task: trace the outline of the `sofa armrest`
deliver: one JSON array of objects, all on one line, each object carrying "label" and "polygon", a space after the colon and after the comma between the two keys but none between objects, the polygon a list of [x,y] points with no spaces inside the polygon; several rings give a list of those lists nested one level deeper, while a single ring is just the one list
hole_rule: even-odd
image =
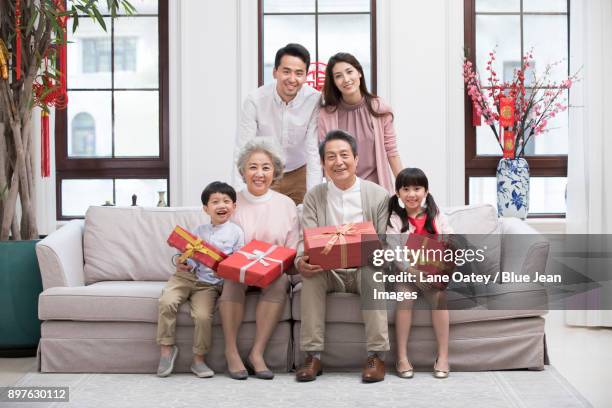
[{"label": "sofa armrest", "polygon": [[84,286],[84,280],[83,237],[84,220],[73,220],[52,233],[36,244],[36,252],[40,268],[44,290],[54,287],[61,286]]},{"label": "sofa armrest", "polygon": [[525,222],[515,218],[502,218],[502,236],[501,271],[515,272],[522,275],[528,275],[533,279],[536,271],[543,274],[545,271],[549,254],[550,243],[532,227]]}]

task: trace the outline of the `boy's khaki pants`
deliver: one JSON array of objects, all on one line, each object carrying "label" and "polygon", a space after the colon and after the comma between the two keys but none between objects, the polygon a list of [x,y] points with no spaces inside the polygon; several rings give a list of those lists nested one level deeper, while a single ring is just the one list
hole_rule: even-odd
[{"label": "boy's khaki pants", "polygon": [[159,300],[159,310],[157,336],[157,344],[170,346],[175,344],[176,316],[180,305],[187,301],[190,301],[191,314],[194,324],[193,354],[204,355],[210,350],[212,338],[212,324],[216,301],[221,292],[222,286],[199,282],[195,274],[190,272],[176,272],[168,281]]},{"label": "boy's khaki pants", "polygon": [[388,331],[386,303],[372,300],[373,290],[384,291],[385,287],[383,283],[376,283],[370,277],[362,279],[362,273],[372,274],[372,267],[364,267],[357,269],[334,270],[321,272],[309,278],[302,277],[301,302],[301,338],[300,347],[302,351],[324,351],[325,320],[326,310],[326,293],[334,292],[356,293],[362,295],[362,317],[365,324],[367,351],[386,351],[390,349]]}]

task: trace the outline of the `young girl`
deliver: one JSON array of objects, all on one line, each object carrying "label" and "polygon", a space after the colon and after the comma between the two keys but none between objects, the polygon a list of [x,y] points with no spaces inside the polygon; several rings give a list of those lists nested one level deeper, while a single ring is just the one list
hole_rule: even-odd
[{"label": "young girl", "polygon": [[[424,235],[453,233],[444,216],[439,210],[432,195],[428,192],[428,180],[424,172],[417,168],[406,168],[397,175],[395,186],[396,194],[389,201],[389,218],[387,232],[390,243],[396,241],[400,245],[404,245],[408,234],[419,234]],[[438,345],[436,361],[433,368],[435,378],[447,378],[450,370],[448,359],[449,325],[449,313],[446,309],[446,292],[418,282],[414,284],[401,284],[397,291],[419,291],[426,297],[432,308],[432,322]],[[413,368],[408,359],[407,346],[412,320],[412,311],[414,300],[405,300],[397,305],[396,311],[395,326],[397,341],[397,360],[396,367],[398,375],[402,378],[412,378],[414,374]]]}]

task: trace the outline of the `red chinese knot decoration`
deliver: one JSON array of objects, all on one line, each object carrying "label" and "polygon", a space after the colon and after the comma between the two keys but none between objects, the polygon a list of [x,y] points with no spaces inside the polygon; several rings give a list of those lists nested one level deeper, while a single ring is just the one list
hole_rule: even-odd
[{"label": "red chinese knot decoration", "polygon": [[[41,173],[42,177],[50,177],[50,154],[49,131],[49,108],[53,107],[57,109],[65,109],[68,102],[66,75],[67,52],[66,48],[67,38],[66,25],[67,27],[67,16],[58,16],[57,22],[62,31],[62,38],[52,47],[53,55],[46,54],[44,57],[44,70],[36,80],[33,85],[33,91],[35,104],[42,108],[41,121]],[[65,11],[63,0],[53,0],[59,14]],[[50,61],[54,63],[53,73],[49,69]]]}]

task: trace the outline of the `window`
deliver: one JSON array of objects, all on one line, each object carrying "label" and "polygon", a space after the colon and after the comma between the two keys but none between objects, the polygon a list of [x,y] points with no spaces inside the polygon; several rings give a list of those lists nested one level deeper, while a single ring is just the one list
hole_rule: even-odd
[{"label": "window", "polygon": [[137,195],[139,206],[155,206],[159,200],[159,192],[163,192],[167,201],[169,164],[168,153],[168,0],[131,0],[138,13],[133,16],[120,15],[112,20],[107,10],[102,10],[107,28],[106,32],[89,18],[81,18],[76,34],[69,33],[67,79],[69,103],[65,110],[57,112],[56,127],[56,140],[57,218],[64,219],[82,217],[89,205],[102,205],[108,202],[117,205],[131,205],[133,193]]},{"label": "window", "polygon": [[91,114],[87,113],[80,113],[74,116],[72,123],[72,131],[71,156],[76,157],[95,156],[95,142],[96,136],[95,125],[95,121]]},{"label": "window", "polygon": [[[83,54],[82,58],[83,62],[83,73],[111,72],[112,68],[110,64],[111,43],[110,38],[90,38],[88,39],[83,39]],[[138,37],[116,37],[114,41],[114,55],[115,59],[114,64],[115,71],[136,71],[137,43]]]},{"label": "window", "polygon": [[[308,49],[311,55],[311,63],[326,63],[331,56],[340,51],[352,53],[362,64],[369,90],[376,91],[376,49],[375,0],[259,0],[259,85],[273,81],[272,73],[276,51],[290,42],[300,43]],[[314,69],[312,64],[310,70]]]},{"label": "window", "polygon": [[[465,39],[467,55],[483,76],[489,52],[495,48],[497,52],[496,69],[503,81],[512,80],[514,69],[522,65],[522,56],[532,48],[536,63],[530,68],[539,78],[548,64],[559,62],[550,78],[557,83],[566,78],[569,73],[569,0],[465,0]],[[568,111],[555,117],[555,122],[549,125],[550,131],[533,139],[525,147],[526,157],[530,167],[531,180],[530,191],[530,217],[563,217],[566,211],[567,158],[568,150]],[[489,126],[473,127],[472,122],[472,106],[466,95],[465,133],[466,137],[465,175],[466,203],[496,203],[495,169],[502,154]],[[526,74],[527,86],[532,77],[528,69]]]}]

